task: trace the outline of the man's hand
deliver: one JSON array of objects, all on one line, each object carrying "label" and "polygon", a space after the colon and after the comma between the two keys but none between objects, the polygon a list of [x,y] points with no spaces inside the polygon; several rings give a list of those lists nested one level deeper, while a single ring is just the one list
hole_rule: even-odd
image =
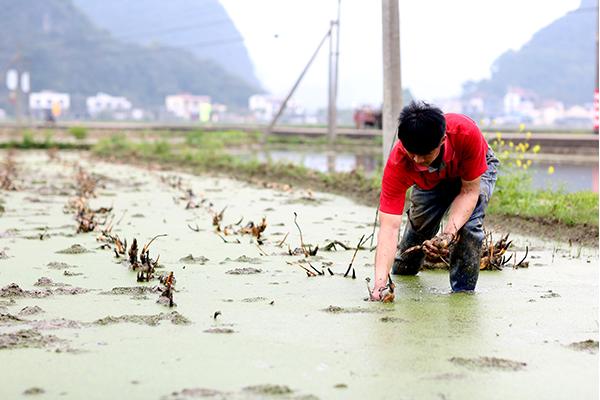
[{"label": "man's hand", "polygon": [[454,239],[454,235],[450,233],[444,233],[424,242],[423,243],[423,250],[427,256],[431,258],[435,258],[448,255],[449,251],[448,246],[452,243]]}]

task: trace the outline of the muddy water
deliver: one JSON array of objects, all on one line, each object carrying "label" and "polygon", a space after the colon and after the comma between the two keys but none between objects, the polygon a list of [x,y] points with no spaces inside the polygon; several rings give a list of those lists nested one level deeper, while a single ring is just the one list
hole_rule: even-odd
[{"label": "muddy water", "polygon": [[[583,249],[516,236],[517,257],[522,257],[525,245],[530,246],[530,268],[481,273],[476,294],[450,294],[447,271],[425,271],[413,278],[395,278],[399,292],[395,304],[366,303],[365,277],[372,275],[373,252],[359,250],[355,263],[357,280],[342,277],[353,251],[321,252],[310,262],[319,269],[325,262],[337,274],[309,278],[295,263],[303,257],[284,255],[288,248],[275,246],[286,234],[293,249],[301,244],[292,213],[297,212],[305,243],[322,245],[333,238],[354,246],[362,234],[370,234],[374,210],[334,195],[259,188],[235,181],[146,170],[80,160],[88,169],[106,177],[91,206],[114,206],[115,232],[131,241],[136,236],[143,244],[156,234],[168,234],[151,244],[151,257],[159,254],[163,272],[173,271],[177,280],[174,309],[155,303],[159,295],[151,290],[141,294],[103,294],[119,287],[153,287],[157,282],[137,283],[135,273],[115,259],[110,250],[98,249],[97,233],[74,235],[76,227],[72,214],[62,213],[74,183],[72,164],[80,156],[61,153],[62,162],[49,162],[44,152],[18,155],[22,191],[1,193],[6,211],[0,220],[0,246],[9,258],[0,259],[0,287],[15,283],[25,290],[42,290],[33,284],[41,277],[91,291],[68,296],[56,291],[45,297],[0,298],[0,313],[19,317],[0,319],[0,398],[18,398],[29,392],[39,398],[126,398],[186,399],[211,394],[215,398],[264,398],[268,393],[281,398],[361,399],[546,398],[598,398],[598,255],[596,249]],[[181,176],[184,184],[219,211],[226,206],[224,224],[268,218],[262,251],[246,236],[237,236],[241,243],[224,243],[214,232],[211,213],[205,208],[186,210],[181,191],[160,181],[160,176]],[[56,253],[77,243],[91,252],[76,254]],[[101,318],[127,316],[131,322],[93,323]],[[141,318],[176,311],[181,317]],[[245,268],[253,274],[230,274],[226,272]],[[18,342],[13,340],[19,330],[26,338]],[[179,261],[191,253],[195,260]]]}]

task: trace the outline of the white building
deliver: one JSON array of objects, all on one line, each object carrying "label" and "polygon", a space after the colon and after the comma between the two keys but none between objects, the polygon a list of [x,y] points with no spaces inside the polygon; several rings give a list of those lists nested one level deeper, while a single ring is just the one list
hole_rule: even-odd
[{"label": "white building", "polygon": [[55,110],[57,109],[63,112],[70,108],[70,95],[66,93],[62,93],[50,91],[43,91],[41,92],[32,92],[29,97],[29,107],[31,111]]},{"label": "white building", "polygon": [[[253,114],[256,121],[261,122],[270,122],[279,110],[283,102],[283,99],[270,95],[257,94],[250,97],[248,103],[248,108]],[[285,111],[281,121],[286,121],[292,123],[306,123],[306,110],[292,100],[288,100]]]},{"label": "white building", "polygon": [[201,96],[186,94],[180,94],[176,95],[170,95],[165,98],[165,104],[167,111],[180,118],[188,120],[199,120],[206,122],[210,120],[210,115],[212,110],[211,99],[209,96]]},{"label": "white building", "polygon": [[86,99],[87,111],[92,116],[107,112],[110,113],[131,111],[132,105],[125,97],[117,97],[104,93],[99,93],[95,96],[89,97]]},{"label": "white building", "polygon": [[503,99],[504,114],[509,116],[514,115],[526,115],[530,116],[535,110],[535,94],[519,87],[509,87]]}]

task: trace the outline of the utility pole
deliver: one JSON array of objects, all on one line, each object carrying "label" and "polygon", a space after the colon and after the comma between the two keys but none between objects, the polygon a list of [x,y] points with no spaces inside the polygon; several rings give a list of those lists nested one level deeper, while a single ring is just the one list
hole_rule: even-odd
[{"label": "utility pole", "polygon": [[302,80],[309,68],[312,63],[316,57],[319,51],[325,42],[330,36],[332,32],[330,28],[320,42],[312,56],[307,64],[294,84],[292,88],[282,103],[278,111],[272,120],[268,127],[264,136],[263,137],[263,141],[266,142],[268,136],[272,131],[275,125],[280,117],[283,113],[286,107],[288,102],[292,96]]},{"label": "utility pole", "polygon": [[398,116],[402,107],[402,88],[401,81],[400,48],[399,9],[399,4],[398,0],[382,0],[382,28],[383,50],[383,99],[382,122],[383,148],[382,146],[384,166],[387,161],[392,145],[395,139],[395,130]]},{"label": "utility pole", "polygon": [[[330,31],[331,29],[330,42],[329,73],[329,87],[328,120],[328,133],[329,143],[333,144],[336,138],[337,118],[337,92],[338,86],[339,42],[340,16],[340,6],[341,0],[338,0],[338,4],[337,21],[331,21]],[[333,31],[335,28],[335,47],[334,44],[334,38]]]},{"label": "utility pole", "polygon": [[599,105],[600,100],[599,95],[599,75],[600,71],[599,66],[599,33],[600,17],[598,11],[599,1],[597,1],[596,13],[596,32],[595,45],[596,61],[595,80],[594,103],[594,109],[593,116],[594,120],[593,123],[593,127],[594,133],[599,134],[599,112],[600,114]]}]

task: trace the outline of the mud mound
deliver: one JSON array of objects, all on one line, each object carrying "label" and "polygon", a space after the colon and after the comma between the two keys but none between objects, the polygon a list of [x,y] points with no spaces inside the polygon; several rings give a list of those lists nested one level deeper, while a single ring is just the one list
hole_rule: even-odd
[{"label": "mud mound", "polygon": [[64,269],[79,268],[79,266],[73,265],[68,264],[63,262],[49,262],[46,266],[50,269]]},{"label": "mud mound", "polygon": [[330,305],[330,306],[322,310],[323,311],[334,314],[351,313],[384,313],[389,311],[389,310],[378,308],[367,308],[355,307],[345,308],[338,306]]},{"label": "mud mound", "polygon": [[53,282],[50,278],[44,277],[40,277],[34,284],[34,286],[48,287],[67,286],[71,286],[68,284],[57,282]]},{"label": "mud mound", "polygon": [[199,264],[204,265],[207,261],[208,263],[209,259],[203,256],[194,257],[191,253],[188,256],[180,258],[180,262]]},{"label": "mud mound", "polygon": [[11,333],[0,334],[0,349],[32,348],[40,348],[52,346],[63,342],[64,341],[53,335],[43,335],[34,329],[26,329]]},{"label": "mud mound", "polygon": [[598,352],[599,348],[599,341],[589,339],[584,341],[571,343],[568,347],[574,350],[581,351],[589,352],[590,353],[595,354]]},{"label": "mud mound", "polygon": [[157,287],[141,286],[136,286],[134,287],[116,287],[107,292],[102,292],[99,294],[106,295],[124,295],[141,296],[141,295],[158,293],[161,291]]},{"label": "mud mound", "polygon": [[56,251],[56,253],[61,254],[79,254],[91,252],[87,249],[86,248],[79,244],[75,244],[70,247],[62,250]]},{"label": "mud mound", "polygon": [[455,364],[473,369],[487,369],[511,371],[517,371],[523,369],[528,364],[522,362],[493,357],[466,358],[458,357],[453,357],[448,360]]},{"label": "mud mound", "polygon": [[262,270],[260,269],[255,268],[251,267],[245,267],[241,268],[237,268],[230,270],[226,272],[227,274],[236,275],[245,275],[262,273]]},{"label": "mud mound", "polygon": [[40,298],[47,297],[52,295],[52,291],[48,289],[40,290],[33,290],[33,291],[21,289],[17,284],[12,283],[0,289],[0,297],[5,298],[21,298],[25,297],[34,298]]},{"label": "mud mound", "polygon": [[92,322],[97,325],[109,325],[119,323],[132,323],[151,326],[159,325],[160,322],[166,320],[170,321],[173,325],[186,325],[191,323],[191,321],[176,311],[173,311],[169,313],[162,313],[154,315],[124,315],[116,317],[108,316]]},{"label": "mud mound", "polygon": [[26,316],[39,314],[45,312],[38,306],[26,306],[19,311],[18,315],[21,316]]}]

